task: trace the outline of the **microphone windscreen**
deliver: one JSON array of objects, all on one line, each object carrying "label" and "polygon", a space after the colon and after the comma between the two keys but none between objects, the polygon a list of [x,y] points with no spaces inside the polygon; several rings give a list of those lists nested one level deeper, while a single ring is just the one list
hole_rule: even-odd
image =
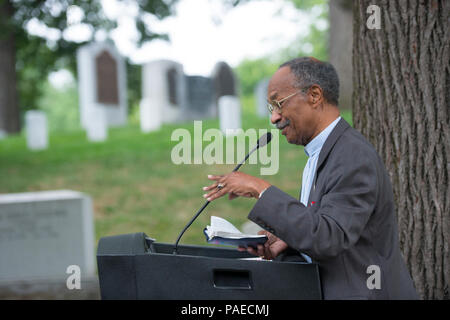
[{"label": "microphone windscreen", "polygon": [[269,143],[270,142],[272,138],[272,134],[269,132],[267,132],[267,133],[260,137],[260,139],[258,141],[258,147],[262,147]]}]

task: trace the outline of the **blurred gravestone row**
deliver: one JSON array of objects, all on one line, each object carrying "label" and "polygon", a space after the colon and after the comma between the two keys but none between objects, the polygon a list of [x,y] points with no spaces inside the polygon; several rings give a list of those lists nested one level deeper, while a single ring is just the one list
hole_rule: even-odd
[{"label": "blurred gravestone row", "polygon": [[[159,60],[146,63],[142,67],[142,98],[140,104],[140,128],[143,133],[159,130],[164,123],[175,123],[219,117],[230,119],[238,119],[237,124],[240,128],[240,106],[236,107],[236,103],[225,103],[231,108],[220,111],[219,101],[223,96],[237,97],[237,81],[232,69],[224,62],[218,62],[213,69],[209,77],[190,75],[186,75],[181,64],[177,62],[168,60]],[[124,60],[112,45],[104,43],[94,43],[80,47],[77,52],[78,74],[81,124],[86,130],[89,141],[103,141],[107,139],[108,127],[125,125],[127,120],[126,73],[126,69]],[[226,129],[235,129],[236,125],[223,127],[224,133]],[[221,121],[227,124],[227,119]]]},{"label": "blurred gravestone row", "polygon": [[140,111],[141,131],[146,132],[157,130],[165,123],[175,123],[219,117],[222,121],[223,117],[235,119],[239,118],[237,122],[240,128],[240,107],[233,106],[220,113],[220,97],[229,96],[237,98],[237,82],[232,70],[225,62],[218,62],[212,72],[210,77],[191,75],[186,75],[183,70],[183,66],[175,61],[165,60],[156,60],[143,65],[142,82],[142,93],[143,97],[140,104]]},{"label": "blurred gravestone row", "polygon": [[[177,62],[168,60],[159,60],[146,63],[142,67],[142,96],[139,108],[140,128],[143,133],[159,130],[164,123],[178,123],[219,117],[220,127],[224,134],[234,132],[241,127],[241,108],[238,96],[238,84],[235,74],[228,64],[224,62],[218,62],[214,67],[209,77],[194,75],[186,75],[181,64]],[[125,61],[114,46],[108,43],[91,43],[80,47],[77,51],[77,62],[80,120],[81,126],[85,129],[88,140],[92,142],[98,142],[105,141],[108,137],[108,128],[127,125],[128,108],[127,101],[126,66]],[[31,111],[26,114],[27,145],[30,150],[45,150],[48,146],[48,131],[45,114],[39,111]],[[257,114],[261,117],[269,117],[266,108],[266,96],[268,79],[262,79],[254,91],[257,103]],[[0,138],[5,135],[0,134]]]}]

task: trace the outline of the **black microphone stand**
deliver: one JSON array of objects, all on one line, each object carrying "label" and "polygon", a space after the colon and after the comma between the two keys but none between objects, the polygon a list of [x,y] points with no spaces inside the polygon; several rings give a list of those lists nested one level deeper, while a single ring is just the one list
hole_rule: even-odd
[{"label": "black microphone stand", "polygon": [[[185,232],[196,219],[210,203],[210,201],[206,201],[204,205],[200,208],[191,220],[187,224],[179,235],[176,241],[174,248],[173,254],[177,254],[178,244],[181,238]],[[265,140],[262,144],[260,143],[261,139],[261,137],[256,146],[254,147],[238,165],[234,168],[232,172],[237,172],[240,168],[254,151],[255,151],[261,146],[263,146],[269,142],[270,142],[271,138],[271,134],[267,133],[265,137],[266,137],[266,142]],[[218,186],[217,188],[219,189],[223,188]]]}]

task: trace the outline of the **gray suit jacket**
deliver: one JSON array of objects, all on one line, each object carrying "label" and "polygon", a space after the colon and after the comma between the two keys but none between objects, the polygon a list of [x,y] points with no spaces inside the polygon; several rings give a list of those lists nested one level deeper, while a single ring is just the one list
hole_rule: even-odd
[{"label": "gray suit jacket", "polygon": [[[324,144],[320,153],[316,172],[307,207],[299,201],[274,186],[269,187],[257,201],[248,218],[286,242],[291,249],[286,252],[303,252],[310,256],[319,266],[324,299],[418,299],[412,280],[404,262],[399,247],[397,226],[392,189],[389,178],[382,161],[373,147],[360,133],[351,127],[345,120],[341,119],[331,133]],[[380,268],[379,289],[367,284],[376,284],[374,271],[368,267],[373,265]]]}]

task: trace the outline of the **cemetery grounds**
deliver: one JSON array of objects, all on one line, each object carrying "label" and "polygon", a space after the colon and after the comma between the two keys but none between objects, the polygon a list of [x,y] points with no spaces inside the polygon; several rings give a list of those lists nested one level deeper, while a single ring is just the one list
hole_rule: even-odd
[{"label": "cemetery grounds", "polygon": [[[158,131],[145,134],[141,133],[138,123],[132,123],[122,128],[110,128],[107,141],[100,143],[87,142],[85,131],[51,132],[49,136],[49,148],[44,151],[31,151],[26,148],[25,134],[0,140],[0,193],[10,193],[65,189],[78,191],[88,194],[93,199],[96,241],[105,236],[127,233],[143,232],[161,242],[174,243],[179,232],[204,202],[202,187],[209,185],[208,174],[225,174],[233,169],[235,165],[208,165],[204,164],[176,165],[171,162],[171,150],[178,142],[170,140],[172,132],[178,128],[187,128],[193,136],[193,121],[180,124],[166,124]],[[247,221],[247,216],[256,201],[255,199],[238,198],[232,201],[224,197],[210,205],[194,223],[183,237],[182,243],[205,245],[205,240],[202,230],[209,223],[211,215],[224,217],[238,227]],[[302,148],[288,144],[280,133],[279,168],[278,174],[261,177],[297,198],[301,184],[302,170],[308,160]],[[256,116],[253,99],[242,99],[243,110],[242,115],[243,129],[274,129],[267,119],[261,119]],[[240,171],[256,176],[260,175],[260,165],[246,163]],[[203,132],[209,128],[219,128],[218,119],[203,120]],[[351,124],[351,111],[344,110],[341,115]],[[210,143],[203,141],[203,148]]]}]

